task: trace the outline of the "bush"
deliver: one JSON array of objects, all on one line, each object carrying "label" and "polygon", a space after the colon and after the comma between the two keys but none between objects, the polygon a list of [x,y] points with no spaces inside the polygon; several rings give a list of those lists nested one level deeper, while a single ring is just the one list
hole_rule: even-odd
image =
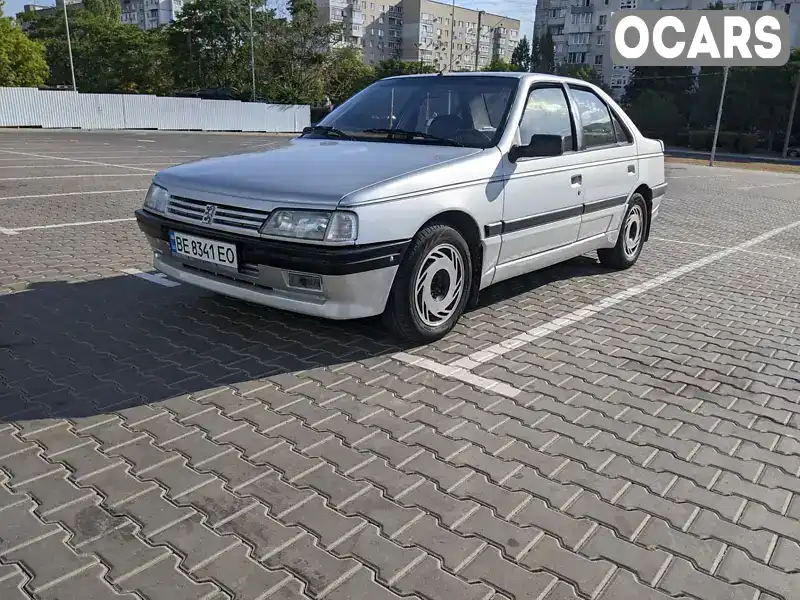
[{"label": "bush", "polygon": [[689,132],[689,146],[693,149],[710,151],[713,141],[713,131],[701,130],[698,130]]},{"label": "bush", "polygon": [[674,134],[674,142],[676,146],[683,147],[690,147],[690,132],[686,131],[681,131]]},{"label": "bush", "polygon": [[757,147],[759,140],[759,136],[756,134],[741,134],[737,140],[736,149],[739,153],[746,154],[753,152]]},{"label": "bush", "polygon": [[[734,132],[726,131],[720,131],[718,137],[717,144],[718,148],[729,150],[735,150],[737,142],[739,138],[739,134]],[[712,134],[712,144],[713,142],[713,132]]]}]

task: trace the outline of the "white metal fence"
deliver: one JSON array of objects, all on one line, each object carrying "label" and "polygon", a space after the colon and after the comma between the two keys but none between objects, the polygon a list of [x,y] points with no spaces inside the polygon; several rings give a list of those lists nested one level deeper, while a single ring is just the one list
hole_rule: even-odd
[{"label": "white metal fence", "polygon": [[297,133],[310,124],[310,107],[306,105],[283,105],[189,98],[161,97],[147,95],[87,94],[69,91],[41,90],[34,88],[0,87],[0,127],[80,128],[85,129],[139,129]]}]

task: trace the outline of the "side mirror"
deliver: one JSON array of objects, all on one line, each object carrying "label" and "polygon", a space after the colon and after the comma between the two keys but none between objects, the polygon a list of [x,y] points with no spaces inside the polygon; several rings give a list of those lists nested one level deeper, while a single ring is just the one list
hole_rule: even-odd
[{"label": "side mirror", "polygon": [[536,134],[532,136],[529,144],[522,146],[513,146],[509,152],[509,160],[515,163],[519,158],[528,157],[551,157],[563,155],[563,148],[564,144],[563,137],[559,135],[541,134]]}]

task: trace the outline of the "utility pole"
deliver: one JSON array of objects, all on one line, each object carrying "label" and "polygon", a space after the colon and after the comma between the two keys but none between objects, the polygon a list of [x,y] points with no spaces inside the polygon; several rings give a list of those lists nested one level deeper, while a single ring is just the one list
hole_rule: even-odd
[{"label": "utility pole", "polygon": [[783,158],[787,157],[791,134],[794,122],[794,116],[797,104],[798,96],[800,92],[800,69],[795,74],[795,84],[786,133],[782,153]]},{"label": "utility pole", "polygon": [[480,52],[482,18],[484,11],[480,10],[478,12],[477,29],[477,33],[475,55],[475,71],[478,71],[479,61],[479,50]]},{"label": "utility pole", "polygon": [[721,93],[717,116],[710,157],[709,166],[713,166],[720,127],[723,108],[723,104],[725,95],[729,71],[729,67],[725,66],[724,71],[723,80]]},{"label": "utility pole", "polygon": [[[721,121],[724,100],[729,72],[729,67],[725,65],[724,69],[723,80],[720,99],[717,116],[710,157],[709,166],[713,166],[715,156],[718,137]],[[736,3],[733,9],[735,11],[739,10],[740,1],[736,0]]]},{"label": "utility pole", "polygon": [[249,0],[249,15],[250,37],[250,61],[252,81],[252,99],[254,103],[256,100],[256,84],[255,73],[254,50],[254,41],[253,18],[253,7],[252,0]]},{"label": "utility pole", "polygon": [[450,61],[449,71],[452,72],[453,70],[454,48],[454,37],[455,15],[455,0],[452,1],[451,18],[450,45],[450,51],[449,53],[450,57]]},{"label": "utility pole", "polygon": [[67,4],[66,0],[62,0],[63,10],[64,8],[64,14],[66,33],[70,66],[72,82],[72,87],[74,92],[77,92],[76,82],[70,36],[68,19]]}]

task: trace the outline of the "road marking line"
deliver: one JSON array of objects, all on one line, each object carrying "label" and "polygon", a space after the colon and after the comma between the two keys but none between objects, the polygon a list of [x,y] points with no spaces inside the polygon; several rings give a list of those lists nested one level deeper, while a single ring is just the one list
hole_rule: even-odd
[{"label": "road marking line", "polygon": [[147,177],[150,175],[146,173],[136,173],[132,174],[125,173],[121,174],[75,174],[71,175],[49,176],[16,177],[6,178],[0,178],[0,181],[14,181],[37,180],[59,179],[68,178],[104,177]]},{"label": "road marking line", "polygon": [[521,390],[498,380],[482,377],[470,372],[468,369],[449,365],[445,365],[426,358],[401,352],[393,355],[393,358],[410,366],[416,366],[433,372],[439,375],[456,379],[485,391],[490,391],[513,399],[520,394]]},{"label": "road marking line", "polygon": [[114,164],[102,162],[86,160],[74,159],[42,154],[21,152],[17,151],[0,150],[0,152],[17,155],[55,160],[60,160],[102,166],[124,168],[149,172],[156,172],[156,170],[137,167]]},{"label": "road marking line", "polygon": [[[737,252],[745,250],[775,236],[800,226],[800,220],[793,223],[771,230],[736,246],[730,247],[674,269],[654,278],[645,281],[637,285],[583,307],[559,318],[543,324],[465,357],[454,361],[448,365],[439,365],[451,371],[450,376],[463,370],[471,370],[484,363],[522,346],[548,336],[552,333],[590,317],[601,311],[667,283]],[[430,368],[419,363],[424,368]]]},{"label": "road marking line", "polygon": [[[663,238],[650,237],[651,240],[682,244],[699,246],[703,247],[724,249],[730,247],[693,242]],[[738,251],[748,254],[752,254],[777,259],[799,261],[800,257],[796,257],[752,250],[747,250],[743,249]]]},{"label": "road marking line", "polygon": [[149,188],[138,188],[136,189],[113,190],[97,191],[87,191],[63,193],[44,194],[24,195],[16,196],[0,197],[0,201],[5,200],[30,199],[35,198],[60,197],[82,195],[111,194],[141,192],[146,192]]},{"label": "road marking line", "polygon": [[737,189],[742,191],[746,190],[750,190],[760,188],[767,188],[783,186],[792,185],[798,185],[798,181],[789,181],[791,182],[768,184],[763,184],[750,186],[738,187]]},{"label": "road marking line", "polygon": [[168,279],[166,275],[162,273],[147,273],[134,268],[128,269],[121,269],[121,272],[138,277],[145,280],[167,287],[176,287],[182,284],[178,282]]},{"label": "road marking line", "polygon": [[4,228],[0,227],[0,233],[8,235],[17,235],[21,232],[35,230],[60,228],[78,226],[83,226],[99,224],[105,224],[123,222],[135,221],[135,218],[119,218],[117,219],[100,220],[94,221],[76,222],[24,227],[12,228]]}]

